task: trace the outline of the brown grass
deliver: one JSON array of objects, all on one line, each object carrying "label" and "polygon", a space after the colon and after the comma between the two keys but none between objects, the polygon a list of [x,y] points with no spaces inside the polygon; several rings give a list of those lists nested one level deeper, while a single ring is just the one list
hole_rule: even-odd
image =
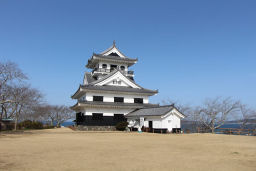
[{"label": "brown grass", "polygon": [[73,131],[67,128],[32,131],[24,134],[8,134],[0,135],[0,170],[59,170],[63,171],[74,170],[102,170],[106,171],[111,170],[124,171],[129,170],[133,171],[146,170],[157,170],[180,171],[178,170],[207,171],[224,170],[237,171],[256,170],[256,137],[248,136],[221,135],[207,134],[191,134],[171,135],[144,133],[95,132],[85,132]]}]

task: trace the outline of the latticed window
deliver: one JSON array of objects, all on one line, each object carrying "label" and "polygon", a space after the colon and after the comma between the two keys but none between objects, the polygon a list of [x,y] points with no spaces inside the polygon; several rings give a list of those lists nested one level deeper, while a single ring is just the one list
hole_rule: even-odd
[{"label": "latticed window", "polygon": [[120,66],[121,71],[122,70],[125,70],[125,66]]},{"label": "latticed window", "polygon": [[114,97],[114,102],[122,102],[123,104],[124,100],[124,97]]},{"label": "latticed window", "polygon": [[103,96],[93,96],[93,101],[103,101]]},{"label": "latticed window", "polygon": [[117,84],[117,80],[115,78],[113,81],[113,84]]},{"label": "latticed window", "polygon": [[142,105],[143,101],[143,98],[134,98],[134,103],[141,103]]},{"label": "latticed window", "polygon": [[107,68],[107,64],[102,64],[102,68]]}]

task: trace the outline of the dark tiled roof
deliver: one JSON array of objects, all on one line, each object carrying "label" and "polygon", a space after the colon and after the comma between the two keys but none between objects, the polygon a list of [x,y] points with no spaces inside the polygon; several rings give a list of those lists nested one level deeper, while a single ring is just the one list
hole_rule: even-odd
[{"label": "dark tiled roof", "polygon": [[[94,85],[100,82],[105,80],[113,75],[118,72],[119,72],[126,78],[134,84],[144,90],[153,92],[158,93],[158,91],[156,90],[152,90],[146,89],[137,84],[134,80],[132,80],[128,77],[126,76],[121,72],[117,69],[116,69],[110,73],[102,78],[98,80],[94,80],[96,81],[90,83],[90,85]],[[113,87],[115,88],[119,86],[109,86],[113,88]],[[131,89],[130,87],[129,89]],[[124,88],[123,90],[125,90]],[[135,91],[137,91],[136,89]]]},{"label": "dark tiled roof", "polygon": [[92,81],[93,82],[97,80],[91,76],[93,75],[89,72],[86,72],[85,74],[85,78],[87,81],[89,85]]},{"label": "dark tiled roof", "polygon": [[119,56],[104,55],[100,54],[95,54],[94,52],[93,56],[101,58],[110,59],[118,60],[131,61],[137,61],[137,59],[129,58],[127,57],[123,58]]},{"label": "dark tiled roof", "polygon": [[[105,107],[109,107],[126,108],[139,109],[147,107],[156,107],[160,105],[156,104],[147,104],[131,103],[120,103],[108,102],[104,102],[88,101],[81,101],[83,102],[79,102],[80,106],[84,106],[82,105],[89,106],[94,106]],[[74,108],[78,105],[77,104],[72,107],[73,108]]]},{"label": "dark tiled roof", "polygon": [[148,108],[139,109],[129,113],[130,114],[125,115],[128,117],[133,116],[161,116],[166,114],[171,111],[171,110],[175,108],[174,107],[173,105],[169,105],[167,106],[163,106]]},{"label": "dark tiled roof", "polygon": [[155,94],[159,92],[156,90],[151,90],[142,88],[142,89],[137,88],[133,88],[120,86],[101,86],[85,85],[81,85],[81,88],[87,90],[98,90],[107,91],[124,92],[129,92],[140,93],[151,94]]},{"label": "dark tiled roof", "polygon": [[96,80],[95,81],[90,83],[92,85],[93,85],[102,81],[105,80],[113,75],[119,71],[116,69],[115,70],[105,76],[100,79]]},{"label": "dark tiled roof", "polygon": [[[81,88],[85,90],[94,90],[103,91],[120,92],[137,93],[143,94],[147,94],[151,95],[159,93],[158,92],[158,90],[154,90],[146,89],[142,87],[137,84],[132,80],[128,77],[124,75],[124,76],[139,87],[141,88],[135,88],[120,86],[97,86],[93,85],[104,80],[108,78],[117,72],[118,72],[118,70],[114,70],[113,72],[98,80],[95,80],[90,73],[86,73],[85,76],[86,78],[84,79],[87,79],[88,85],[80,85],[80,86],[76,92],[70,97],[72,98],[76,98],[76,95],[78,95],[80,91],[80,87]],[[119,73],[123,74],[122,72]]]},{"label": "dark tiled roof", "polygon": [[126,57],[116,46],[115,42],[114,40],[112,46],[101,53],[102,54],[104,54],[108,52],[114,48],[116,48],[120,54],[124,56],[125,57]]},{"label": "dark tiled roof", "polygon": [[126,57],[124,58],[117,56],[104,55],[100,54],[93,54],[93,56],[89,59],[87,64],[86,67],[91,68],[93,69],[97,63],[98,63],[100,59],[101,60],[113,61],[121,63],[126,63],[130,66],[136,63],[138,61],[137,57],[136,59],[134,59]]}]

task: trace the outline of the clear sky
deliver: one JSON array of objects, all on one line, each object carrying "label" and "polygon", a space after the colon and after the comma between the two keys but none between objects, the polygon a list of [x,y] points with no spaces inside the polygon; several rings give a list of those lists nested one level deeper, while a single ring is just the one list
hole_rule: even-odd
[{"label": "clear sky", "polygon": [[52,104],[59,104],[72,105],[76,102],[70,98],[82,82],[84,72],[88,70],[84,67],[93,52],[99,53],[111,46],[112,42],[116,40],[117,47],[127,56],[139,59],[138,63],[131,68],[135,73],[135,80],[143,87],[151,89],[159,89],[159,94],[151,98],[151,102],[156,103],[168,98],[184,103],[197,104],[207,97],[231,96],[251,105],[256,105],[256,0],[250,0],[230,0],[198,1],[194,0],[168,1],[157,0],[153,1],[118,1],[52,0],[0,0],[0,61],[15,61],[25,73],[29,76],[31,85],[44,93],[47,101]]}]

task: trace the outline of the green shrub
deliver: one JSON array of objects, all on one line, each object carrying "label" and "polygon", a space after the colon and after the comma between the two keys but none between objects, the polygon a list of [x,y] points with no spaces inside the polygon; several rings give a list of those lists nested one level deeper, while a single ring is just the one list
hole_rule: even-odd
[{"label": "green shrub", "polygon": [[54,126],[50,125],[46,124],[48,125],[44,125],[43,128],[46,129],[51,129],[56,128]]},{"label": "green shrub", "polygon": [[124,121],[117,123],[116,128],[116,129],[120,131],[124,131],[128,125],[128,122]]},{"label": "green shrub", "polygon": [[32,129],[43,129],[43,124],[42,123],[37,121],[33,121],[32,124]]},{"label": "green shrub", "polygon": [[24,121],[19,123],[18,126],[19,129],[43,129],[43,124],[42,123],[37,121],[26,120]]}]

